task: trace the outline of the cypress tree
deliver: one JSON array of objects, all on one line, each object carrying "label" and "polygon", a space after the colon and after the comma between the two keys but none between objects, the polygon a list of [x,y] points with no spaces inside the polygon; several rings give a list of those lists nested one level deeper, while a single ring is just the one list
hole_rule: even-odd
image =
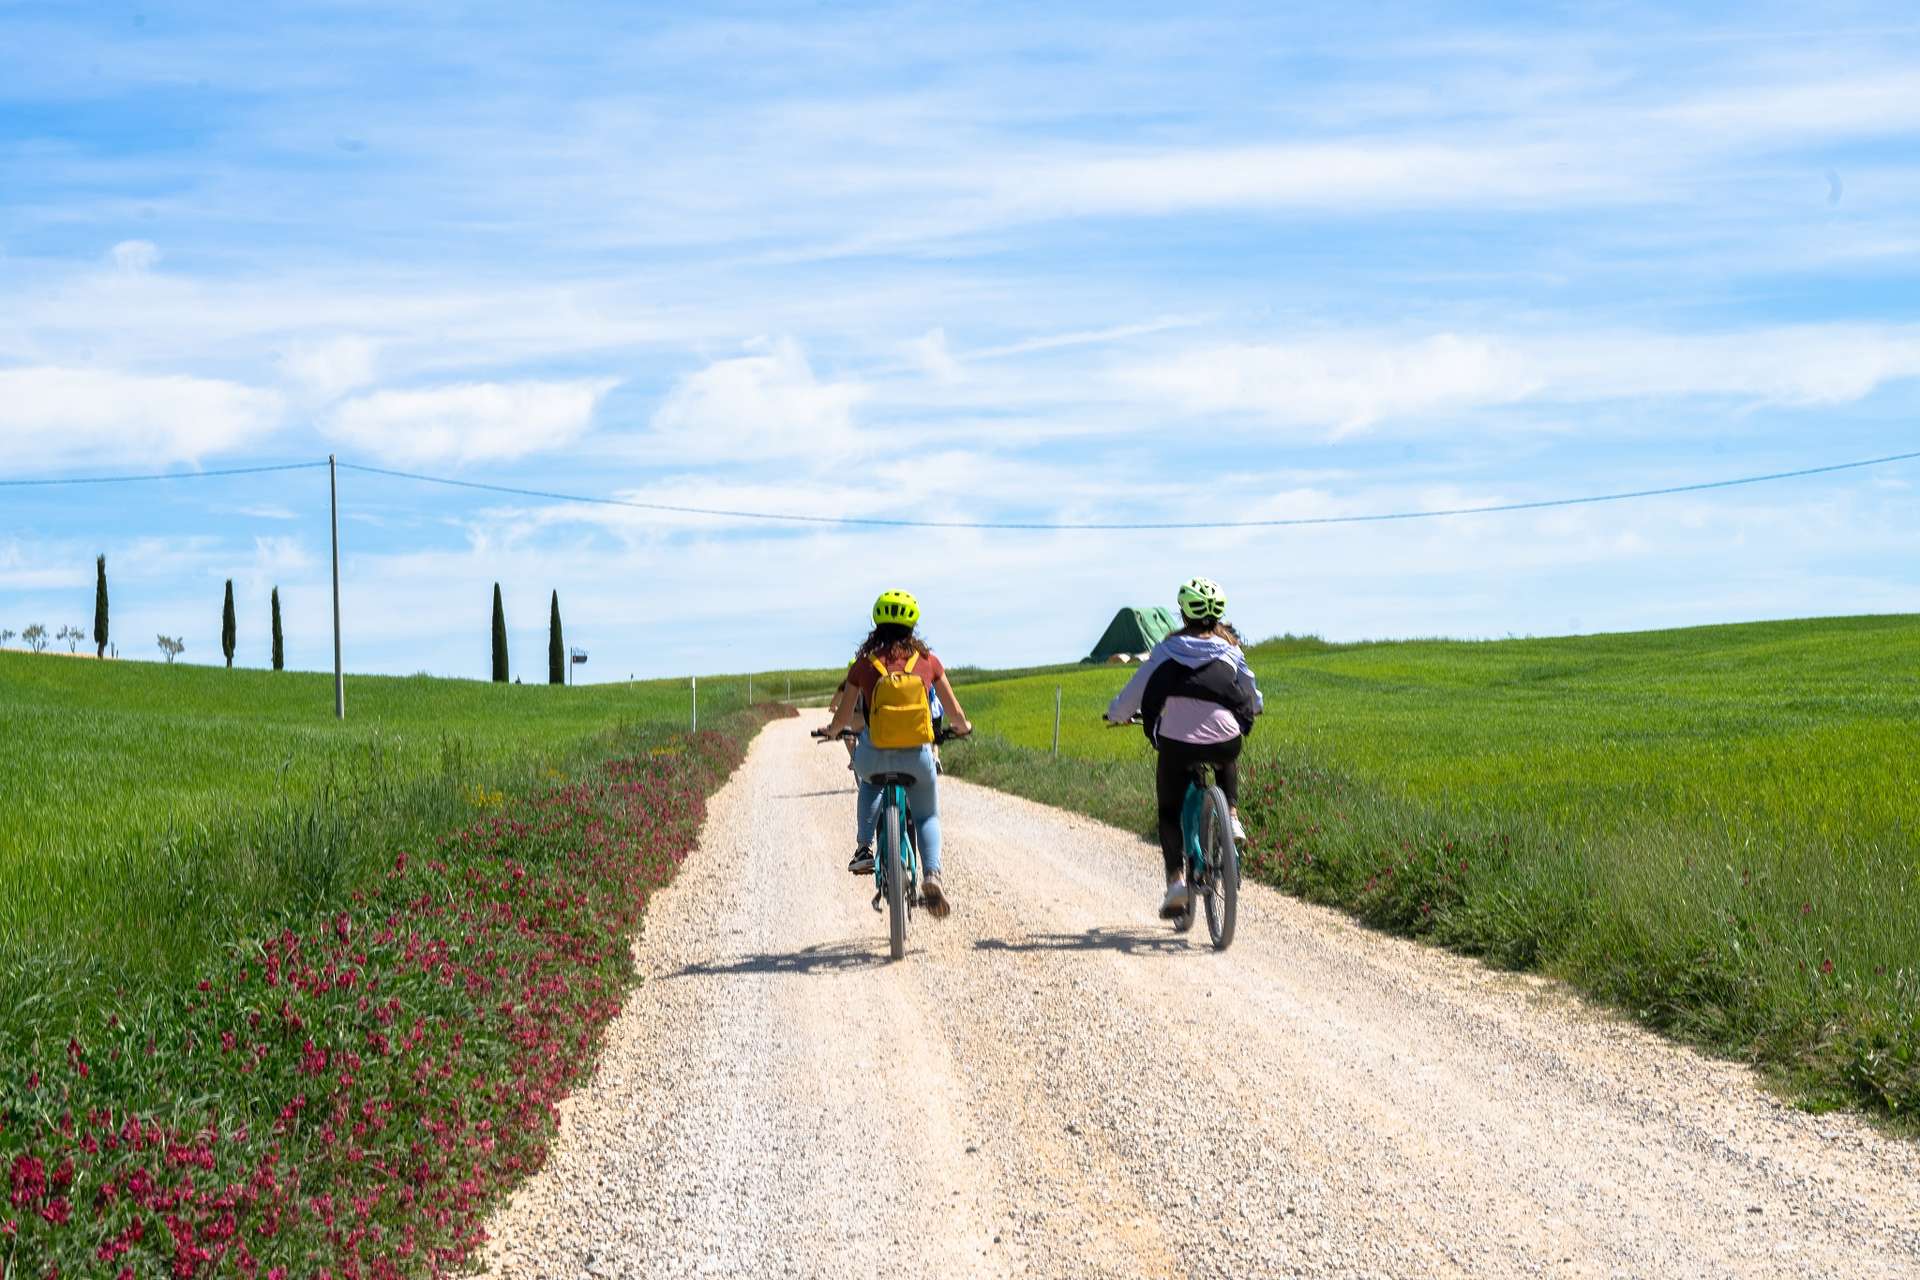
[{"label": "cypress tree", "polygon": [[281,609],[277,586],[271,592],[271,634],[272,668],[276,671],[284,671],[284,646]]},{"label": "cypress tree", "polygon": [[549,663],[549,683],[555,685],[565,684],[565,652],[563,644],[562,626],[557,597],[557,589],[552,596],[550,620]]},{"label": "cypress tree", "polygon": [[508,659],[507,638],[503,604],[500,588],[497,581],[494,585],[491,635],[492,655],[492,681],[504,684],[508,679]]},{"label": "cypress tree", "polygon": [[237,630],[232,579],[227,579],[225,585],[222,627],[222,648],[227,668],[231,669],[236,645]]},{"label": "cypress tree", "polygon": [[93,638],[96,644],[98,658],[104,658],[109,638],[109,605],[104,553],[97,556],[96,596],[93,629]]}]

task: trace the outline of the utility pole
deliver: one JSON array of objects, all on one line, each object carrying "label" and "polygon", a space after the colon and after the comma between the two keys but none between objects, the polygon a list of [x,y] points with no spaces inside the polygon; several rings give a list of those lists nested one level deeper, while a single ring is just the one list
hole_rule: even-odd
[{"label": "utility pole", "polygon": [[331,524],[335,710],[336,718],[344,720],[344,689],[342,661],[337,484],[337,474],[334,455],[328,455]]}]

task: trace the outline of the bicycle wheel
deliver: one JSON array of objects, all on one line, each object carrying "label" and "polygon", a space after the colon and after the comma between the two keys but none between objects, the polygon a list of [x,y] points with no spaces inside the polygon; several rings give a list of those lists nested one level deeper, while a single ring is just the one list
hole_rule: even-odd
[{"label": "bicycle wheel", "polygon": [[1231,944],[1235,930],[1240,870],[1231,822],[1231,812],[1223,792],[1216,786],[1208,789],[1203,814],[1203,836],[1209,867],[1209,882],[1206,888],[1205,904],[1208,923],[1214,949],[1223,951]]},{"label": "bicycle wheel", "polygon": [[902,856],[903,823],[900,805],[890,797],[884,808],[883,823],[882,868],[885,876],[888,901],[890,955],[897,960],[904,956],[907,919],[907,888]]}]

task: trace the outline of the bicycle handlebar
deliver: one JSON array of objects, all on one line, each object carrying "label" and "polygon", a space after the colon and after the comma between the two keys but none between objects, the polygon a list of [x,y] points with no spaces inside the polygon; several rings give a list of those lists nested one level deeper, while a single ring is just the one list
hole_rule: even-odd
[{"label": "bicycle handlebar", "polygon": [[[838,735],[829,735],[824,727],[810,731],[810,736],[823,743],[832,740],[851,741],[859,739],[859,731],[849,728],[841,730]],[[932,745],[938,745],[971,736],[971,731],[963,734],[942,724],[935,734]]]}]

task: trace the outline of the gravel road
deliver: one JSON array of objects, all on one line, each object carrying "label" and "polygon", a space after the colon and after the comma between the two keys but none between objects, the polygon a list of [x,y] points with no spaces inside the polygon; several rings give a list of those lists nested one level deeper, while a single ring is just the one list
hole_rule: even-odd
[{"label": "gravel road", "polygon": [[942,782],[950,919],[915,916],[905,961],[886,962],[884,921],[843,866],[851,845],[852,786],[840,748],[813,745],[810,716],[769,726],[714,804],[701,847],[651,907],[637,953],[644,980],[612,1028],[596,1078],[571,1101],[549,1164],[495,1220],[488,1263],[498,1277],[1269,1276],[1920,1277],[1920,1149],[1846,1117],[1802,1115],[1771,1100],[1745,1071],[1667,1044],[1535,981],[1384,936],[1249,883],[1242,893],[1239,939],[1224,956],[1157,923],[1158,852],[1120,830],[960,782]]}]

